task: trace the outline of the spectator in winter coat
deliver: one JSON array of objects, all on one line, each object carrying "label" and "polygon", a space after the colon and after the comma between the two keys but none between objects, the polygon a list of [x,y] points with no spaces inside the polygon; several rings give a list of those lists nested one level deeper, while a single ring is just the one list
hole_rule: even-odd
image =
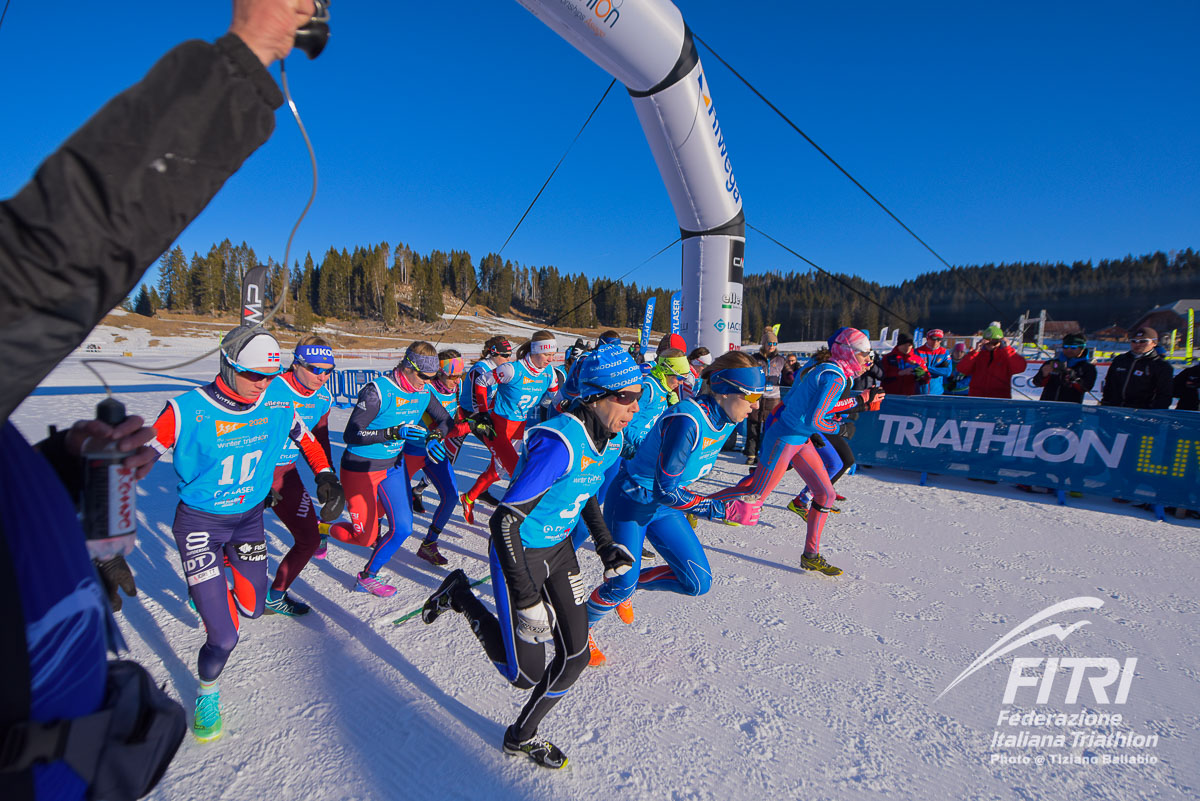
[{"label": "spectator in winter coat", "polygon": [[1200,363],[1183,370],[1174,377],[1173,388],[1173,396],[1178,397],[1179,401],[1176,406],[1176,410],[1200,411]]},{"label": "spectator in winter coat", "polygon": [[1055,358],[1044,363],[1032,380],[1033,386],[1044,387],[1040,400],[1078,403],[1082,403],[1087,392],[1091,390],[1097,379],[1097,368],[1090,362],[1086,338],[1083,334],[1077,333],[1064,337],[1062,350]]},{"label": "spectator in winter coat", "polygon": [[1172,401],[1173,369],[1156,350],[1158,336],[1154,328],[1142,327],[1130,335],[1130,350],[1114,358],[1110,366],[1103,385],[1101,405],[1140,409],[1168,409]]},{"label": "spectator in winter coat", "polygon": [[884,377],[883,371],[878,354],[873,350],[870,355],[870,363],[860,375],[856,377],[852,383],[852,390],[857,392],[881,385]]},{"label": "spectator in winter coat", "polygon": [[792,386],[796,374],[800,368],[800,365],[797,356],[793,353],[789,353],[785,358],[785,364],[780,379],[780,386]]},{"label": "spectator in winter coat", "polygon": [[940,329],[932,329],[927,332],[924,344],[915,351],[924,359],[927,372],[924,382],[918,382],[918,394],[935,395],[941,395],[945,393],[944,380],[952,375],[954,368],[949,355],[943,345],[945,337],[944,332]]},{"label": "spectator in winter coat", "polygon": [[965,343],[959,342],[954,347],[950,354],[952,369],[951,375],[945,379],[945,392],[949,395],[967,395],[969,390],[970,377],[958,371],[958,365],[965,356],[967,352]]},{"label": "spectator in winter coat", "polygon": [[964,375],[971,377],[968,396],[1011,399],[1012,376],[1023,373],[1027,365],[1026,360],[1010,345],[1005,341],[1003,330],[996,324],[984,329],[982,341],[959,361],[956,369]]},{"label": "spectator in winter coat", "polygon": [[918,386],[929,374],[923,357],[914,351],[912,337],[905,333],[900,333],[897,338],[897,345],[883,357],[883,378],[882,387],[887,394],[906,395],[914,395],[918,393]]}]

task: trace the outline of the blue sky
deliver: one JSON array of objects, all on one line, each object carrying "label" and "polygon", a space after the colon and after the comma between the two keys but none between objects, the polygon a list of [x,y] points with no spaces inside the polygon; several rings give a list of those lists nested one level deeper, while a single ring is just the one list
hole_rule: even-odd
[{"label": "blue sky", "polygon": [[[1200,30],[1200,3],[1009,3],[823,4],[684,0],[677,5],[695,30],[952,264],[1104,258],[1200,246],[1200,61],[1193,52]],[[501,245],[610,79],[515,2],[417,3],[334,0],[332,43],[316,62],[295,54],[288,63],[293,92],[317,149],[321,183],[318,199],[299,233],[293,259],[335,246],[402,241],[419,250],[466,248],[476,259]],[[0,127],[0,194],[11,195],[28,179],[41,159],[112,94],[138,79],[163,52],[183,38],[216,38],[228,25],[228,4],[13,0],[0,35],[4,122]],[[892,284],[940,265],[701,48],[749,221],[828,269]],[[615,277],[633,268],[677,236],[677,223],[627,96],[615,88],[503,255],[519,262]],[[311,173],[296,126],[281,108],[276,133],[178,240],[188,255],[226,237],[251,244],[260,258],[281,258],[288,231],[307,198]],[[807,269],[774,245],[749,233],[747,271]],[[679,286],[679,247],[633,273],[639,283]]]}]

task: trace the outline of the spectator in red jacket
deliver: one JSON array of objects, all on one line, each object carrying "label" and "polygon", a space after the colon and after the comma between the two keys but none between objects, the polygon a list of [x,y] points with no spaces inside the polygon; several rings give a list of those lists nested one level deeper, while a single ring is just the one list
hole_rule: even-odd
[{"label": "spectator in red jacket", "polygon": [[970,377],[968,396],[1011,399],[1012,376],[1023,373],[1026,368],[1026,360],[1005,340],[1003,329],[994,324],[983,331],[983,339],[957,363],[957,371]]},{"label": "spectator in red jacket", "polygon": [[886,393],[900,395],[914,395],[918,393],[919,386],[928,375],[928,370],[922,356],[914,350],[912,337],[905,333],[900,333],[897,338],[897,345],[882,358],[883,368],[883,376],[882,387]]}]

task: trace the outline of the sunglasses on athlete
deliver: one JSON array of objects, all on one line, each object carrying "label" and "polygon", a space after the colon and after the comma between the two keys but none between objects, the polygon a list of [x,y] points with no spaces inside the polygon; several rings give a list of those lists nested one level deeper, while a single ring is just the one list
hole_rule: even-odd
[{"label": "sunglasses on athlete", "polygon": [[639,401],[642,395],[642,388],[635,391],[628,391],[626,390],[606,393],[602,398],[610,398],[620,405],[627,406]]},{"label": "sunglasses on athlete", "polygon": [[334,366],[330,366],[326,367],[322,366],[315,366],[299,360],[296,360],[296,364],[298,364],[308,371],[318,376],[322,376],[330,374],[335,370]]},{"label": "sunglasses on athlete", "polygon": [[1131,344],[1146,344],[1154,341],[1153,339],[1147,338],[1138,338],[1129,340]]}]

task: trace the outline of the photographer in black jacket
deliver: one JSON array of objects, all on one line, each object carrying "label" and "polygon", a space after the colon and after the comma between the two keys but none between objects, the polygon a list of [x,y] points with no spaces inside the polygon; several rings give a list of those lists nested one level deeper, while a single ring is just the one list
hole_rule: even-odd
[{"label": "photographer in black jacket", "polygon": [[1141,409],[1168,409],[1172,401],[1172,389],[1173,369],[1156,350],[1158,335],[1154,329],[1142,326],[1130,336],[1130,350],[1114,358],[1109,368],[1103,385],[1101,405],[1105,406]]},{"label": "photographer in black jacket", "polygon": [[0,587],[5,615],[0,616],[0,729],[0,777],[7,799],[129,798],[134,782],[143,794],[156,782],[178,742],[154,729],[140,738],[114,740],[118,719],[131,710],[140,726],[173,704],[158,692],[140,667],[125,676],[132,694],[113,699],[115,670],[105,655],[112,623],[67,492],[49,466],[69,473],[83,446],[78,434],[119,441],[132,450],[143,440],[136,417],[115,429],[81,424],[43,444],[47,460],[34,452],[7,419],[14,408],[129,291],[235,171],[271,135],[282,96],[266,67],[289,54],[297,31],[315,12],[313,0],[234,0],[232,27],[217,43],[185,42],[166,54],[139,83],[112,99],[40,166],[30,183],[0,207],[0,347],[9,369],[0,391],[0,499],[6,512],[0,520]]},{"label": "photographer in black jacket", "polygon": [[1097,368],[1091,363],[1087,349],[1087,339],[1081,332],[1064,336],[1061,351],[1051,360],[1044,363],[1032,380],[1033,385],[1043,388],[1040,400],[1078,403],[1082,404],[1085,396],[1093,388],[1097,378]]}]

